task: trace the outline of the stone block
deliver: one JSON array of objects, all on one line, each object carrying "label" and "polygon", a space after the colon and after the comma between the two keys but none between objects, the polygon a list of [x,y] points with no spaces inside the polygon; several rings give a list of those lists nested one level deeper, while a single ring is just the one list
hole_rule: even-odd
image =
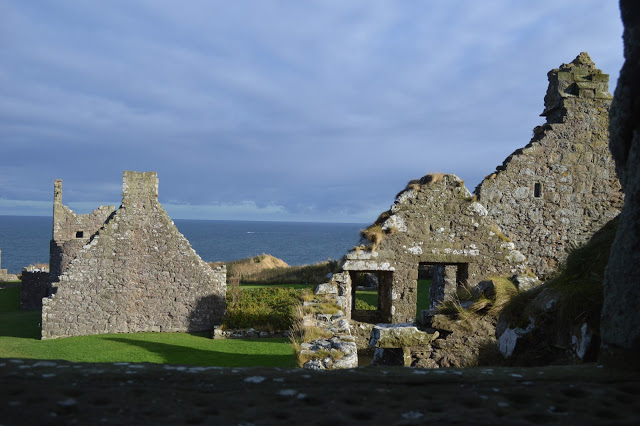
[{"label": "stone block", "polygon": [[438,332],[431,334],[420,330],[414,325],[407,323],[401,323],[399,324],[378,324],[372,328],[369,346],[377,348],[399,348],[413,346],[417,346],[428,343],[439,336]]}]

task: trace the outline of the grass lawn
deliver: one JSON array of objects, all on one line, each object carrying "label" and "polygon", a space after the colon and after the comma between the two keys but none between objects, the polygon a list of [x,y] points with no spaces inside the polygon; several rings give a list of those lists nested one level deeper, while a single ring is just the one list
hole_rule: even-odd
[{"label": "grass lawn", "polygon": [[241,339],[213,340],[203,333],[198,334],[176,333],[151,333],[119,334],[73,337],[51,340],[39,341],[40,329],[40,313],[31,311],[25,312],[19,310],[20,287],[0,289],[0,358],[58,359],[79,362],[144,362],[209,366],[240,367],[253,366],[286,367],[296,367],[295,353],[288,339]]},{"label": "grass lawn", "polygon": [[[417,306],[416,319],[420,320],[421,311],[424,310],[429,309],[430,301],[430,294],[429,296],[431,280],[418,280]],[[377,306],[377,302],[378,294],[377,290],[361,290],[356,292],[356,298],[361,300],[375,307]]]}]

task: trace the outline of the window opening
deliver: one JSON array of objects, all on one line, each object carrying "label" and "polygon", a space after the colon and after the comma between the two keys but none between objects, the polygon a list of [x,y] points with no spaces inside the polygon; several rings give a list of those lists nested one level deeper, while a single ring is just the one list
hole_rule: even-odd
[{"label": "window opening", "polygon": [[84,231],[77,231],[76,234],[76,238],[83,238],[84,233],[82,232]]},{"label": "window opening", "polygon": [[534,184],[534,197],[538,198],[541,197],[541,184],[538,182]]}]

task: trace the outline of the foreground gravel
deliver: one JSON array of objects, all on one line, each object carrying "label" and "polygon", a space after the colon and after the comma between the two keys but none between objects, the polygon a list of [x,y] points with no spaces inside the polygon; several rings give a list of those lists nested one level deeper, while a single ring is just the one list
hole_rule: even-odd
[{"label": "foreground gravel", "polygon": [[0,425],[53,424],[173,424],[259,425],[268,424],[342,425],[365,424],[423,424],[427,423],[466,424],[526,423],[537,424],[635,424],[640,423],[640,375],[602,369],[597,366],[526,368],[490,368],[426,370],[409,368],[362,368],[351,370],[320,372],[297,369],[250,368],[242,369],[146,364],[79,364],[62,361],[0,359]]}]

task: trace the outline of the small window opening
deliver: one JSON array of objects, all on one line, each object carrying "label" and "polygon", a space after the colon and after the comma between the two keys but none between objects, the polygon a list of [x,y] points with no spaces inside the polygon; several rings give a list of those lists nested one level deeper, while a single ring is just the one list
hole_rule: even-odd
[{"label": "small window opening", "polygon": [[541,184],[538,182],[534,184],[534,197],[538,198],[541,197]]},{"label": "small window opening", "polygon": [[82,232],[84,231],[77,231],[76,234],[76,238],[83,238],[84,233]]}]

